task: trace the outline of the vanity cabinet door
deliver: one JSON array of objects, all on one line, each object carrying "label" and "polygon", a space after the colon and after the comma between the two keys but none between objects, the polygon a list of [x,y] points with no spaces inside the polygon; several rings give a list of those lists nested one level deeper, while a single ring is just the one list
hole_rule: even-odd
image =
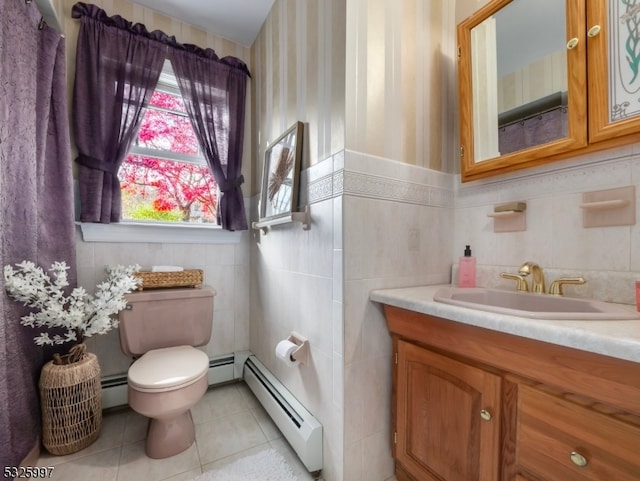
[{"label": "vanity cabinet door", "polygon": [[535,480],[556,481],[636,481],[640,479],[640,428],[575,404],[528,386],[521,386],[519,390],[516,453],[516,462],[520,470],[533,475]]},{"label": "vanity cabinet door", "polygon": [[620,0],[594,0],[587,2],[587,35],[589,118],[589,142],[595,142],[640,132],[640,5],[636,1]]},{"label": "vanity cabinet door", "polygon": [[396,401],[396,439],[395,454],[399,469],[419,481],[496,481],[499,476],[499,463],[501,378],[497,375],[433,352],[411,343],[399,340],[397,344]]}]

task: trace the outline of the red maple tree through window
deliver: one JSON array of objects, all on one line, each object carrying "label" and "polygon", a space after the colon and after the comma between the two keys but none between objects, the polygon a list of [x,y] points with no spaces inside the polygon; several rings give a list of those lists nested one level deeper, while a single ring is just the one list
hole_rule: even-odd
[{"label": "red maple tree through window", "polygon": [[121,183],[122,199],[122,216],[124,220],[137,220],[162,222],[216,223],[217,193],[217,186],[199,150],[197,139],[186,113],[183,101],[180,95],[156,89],[145,113],[136,141],[122,165],[118,174]]}]

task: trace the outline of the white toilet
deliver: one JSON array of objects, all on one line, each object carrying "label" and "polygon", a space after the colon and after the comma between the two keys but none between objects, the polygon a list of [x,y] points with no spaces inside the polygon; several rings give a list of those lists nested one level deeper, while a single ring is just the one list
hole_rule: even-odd
[{"label": "white toilet", "polygon": [[208,355],[194,347],[208,344],[211,336],[215,290],[207,286],[199,288],[162,289],[137,292],[126,295],[128,307],[119,314],[120,345],[124,354],[135,359],[128,372],[128,401],[131,408],[149,419],[145,452],[150,458],[167,458],[185,450],[195,441],[195,429],[190,410],[201,398],[208,388],[207,374],[209,365]]}]

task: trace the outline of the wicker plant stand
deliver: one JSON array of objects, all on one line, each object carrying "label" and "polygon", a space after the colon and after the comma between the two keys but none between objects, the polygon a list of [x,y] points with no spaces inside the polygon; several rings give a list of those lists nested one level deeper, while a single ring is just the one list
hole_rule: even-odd
[{"label": "wicker plant stand", "polygon": [[81,360],[67,364],[55,364],[51,360],[42,367],[39,385],[41,398],[43,444],[47,451],[55,455],[64,455],[76,452],[86,447],[98,438],[102,423],[102,409],[100,368],[96,355],[87,352]]}]

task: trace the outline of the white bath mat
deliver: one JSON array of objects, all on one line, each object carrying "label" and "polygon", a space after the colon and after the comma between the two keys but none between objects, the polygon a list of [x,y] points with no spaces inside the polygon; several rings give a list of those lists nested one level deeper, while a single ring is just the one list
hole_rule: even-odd
[{"label": "white bath mat", "polygon": [[274,449],[268,449],[240,459],[228,464],[206,472],[191,481],[299,481],[282,455]]}]

